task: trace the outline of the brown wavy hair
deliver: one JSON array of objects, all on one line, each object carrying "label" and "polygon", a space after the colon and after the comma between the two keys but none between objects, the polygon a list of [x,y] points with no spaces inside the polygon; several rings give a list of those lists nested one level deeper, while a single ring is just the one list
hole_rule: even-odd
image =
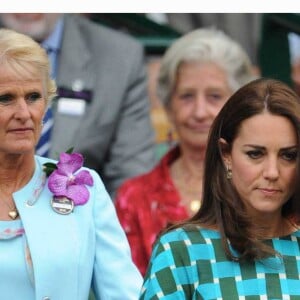
[{"label": "brown wavy hair", "polygon": [[[231,182],[226,177],[226,172],[222,156],[222,150],[219,141],[221,137],[226,141],[230,148],[237,135],[243,121],[253,116],[260,114],[265,110],[272,114],[288,118],[295,128],[298,142],[298,150],[296,176],[296,182],[300,182],[299,173],[300,168],[299,161],[300,148],[299,144],[300,138],[300,98],[289,86],[277,80],[262,78],[251,82],[241,88],[230,97],[215,119],[211,128],[207,146],[203,179],[203,190],[201,207],[195,215],[187,221],[170,227],[167,231],[173,228],[182,227],[189,229],[195,229],[195,225],[210,228],[217,228],[221,234],[222,244],[227,257],[232,260],[244,260],[251,261],[269,256],[275,252],[264,243],[260,230],[252,221],[243,203]],[[300,185],[298,184],[294,193],[282,208],[282,215],[296,226],[300,223]],[[238,256],[234,255],[230,249],[229,243],[238,252]]]}]

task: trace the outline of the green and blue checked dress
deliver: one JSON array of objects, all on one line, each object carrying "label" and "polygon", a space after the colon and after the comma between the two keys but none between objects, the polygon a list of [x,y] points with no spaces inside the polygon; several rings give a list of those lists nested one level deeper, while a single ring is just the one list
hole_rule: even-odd
[{"label": "green and blue checked dress", "polygon": [[149,300],[162,299],[166,300],[187,299],[195,300],[206,299],[241,300],[300,299],[300,251],[299,247],[300,235],[299,230],[289,235],[264,241],[281,254],[281,257],[273,257],[252,263],[241,263],[228,260],[225,255],[221,243],[220,235],[217,231],[200,228],[193,230],[188,230],[180,228],[169,232],[160,237],[154,248],[139,299]]}]

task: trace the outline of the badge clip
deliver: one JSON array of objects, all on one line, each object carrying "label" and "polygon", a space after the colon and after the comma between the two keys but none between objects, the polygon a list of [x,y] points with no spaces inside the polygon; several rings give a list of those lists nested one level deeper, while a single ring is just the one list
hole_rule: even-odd
[{"label": "badge clip", "polygon": [[73,212],[74,206],[74,202],[71,200],[65,197],[53,197],[53,198],[51,201],[51,205],[53,210],[57,213],[64,215],[71,214],[69,213]]}]

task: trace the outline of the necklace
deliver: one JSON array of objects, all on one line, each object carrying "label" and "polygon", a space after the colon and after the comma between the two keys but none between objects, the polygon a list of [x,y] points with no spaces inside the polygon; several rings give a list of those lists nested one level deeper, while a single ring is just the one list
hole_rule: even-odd
[{"label": "necklace", "polygon": [[201,190],[202,178],[201,174],[193,174],[188,172],[187,168],[183,166],[182,160],[178,160],[180,161],[175,162],[171,168],[171,172],[173,181],[181,196],[181,204],[186,207],[190,215],[192,215],[197,212],[200,207],[201,203]]},{"label": "necklace", "polygon": [[7,206],[9,209],[8,216],[13,220],[15,220],[19,215],[18,211],[15,205],[14,205],[13,209],[8,203],[8,202],[5,201],[7,200],[3,200],[3,201]]},{"label": "necklace", "polygon": [[182,191],[181,189],[180,193],[182,194],[181,200],[181,204],[186,207],[190,215],[192,215],[198,211],[201,205],[201,199],[198,194],[198,199],[194,194],[192,199],[187,198],[188,194],[188,191],[185,196]]},{"label": "necklace", "polygon": [[190,211],[193,213],[195,213],[199,210],[201,202],[200,198],[198,199],[192,200],[189,204]]}]

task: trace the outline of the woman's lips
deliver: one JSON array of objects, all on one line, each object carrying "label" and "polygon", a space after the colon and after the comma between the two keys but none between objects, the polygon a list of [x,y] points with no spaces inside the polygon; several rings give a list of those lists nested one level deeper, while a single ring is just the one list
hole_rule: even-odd
[{"label": "woman's lips", "polygon": [[276,194],[280,192],[280,190],[278,189],[260,188],[259,187],[259,191],[261,191],[264,195],[269,196],[275,195]]},{"label": "woman's lips", "polygon": [[25,128],[17,128],[8,130],[8,132],[15,133],[21,133],[32,132],[33,130],[33,128],[27,127]]}]

